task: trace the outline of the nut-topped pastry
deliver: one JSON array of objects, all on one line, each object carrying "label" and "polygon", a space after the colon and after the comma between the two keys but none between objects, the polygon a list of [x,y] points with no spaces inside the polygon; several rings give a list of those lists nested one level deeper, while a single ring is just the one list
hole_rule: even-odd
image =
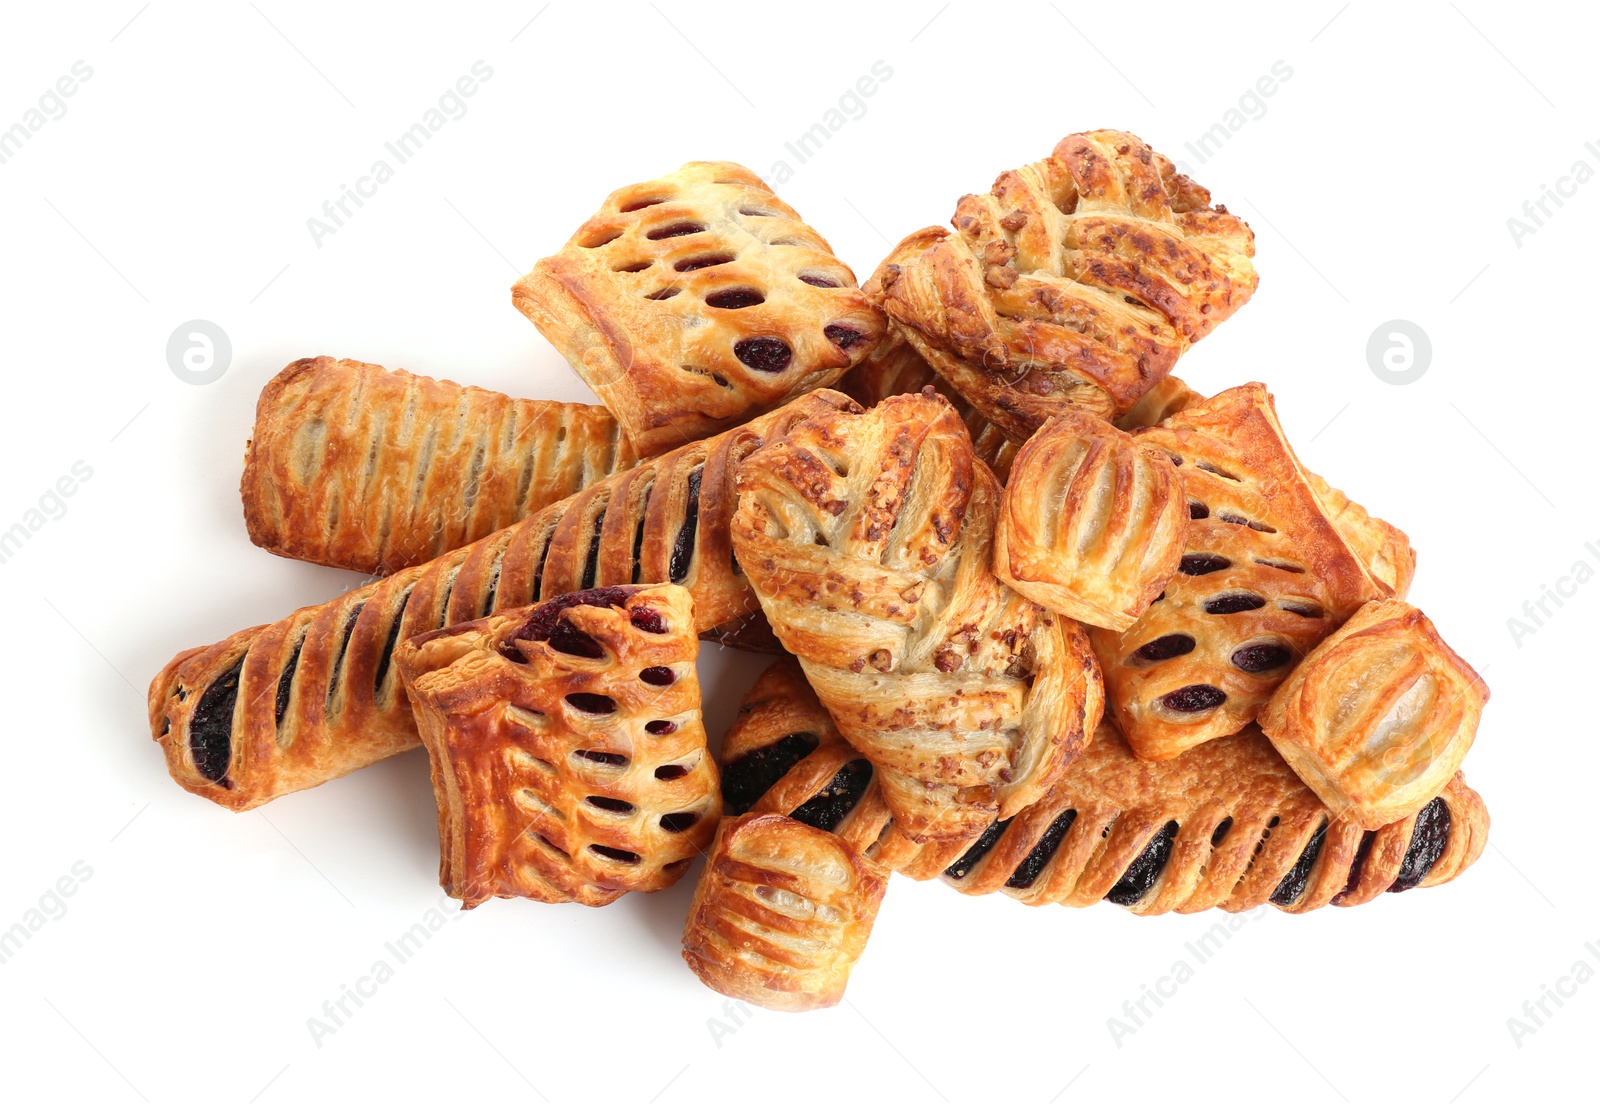
[{"label": "nut-topped pastry", "polygon": [[513,289],[513,302],[555,345],[622,424],[635,449],[645,457],[730,428],[812,389],[827,386],[870,353],[885,333],[885,321],[826,242],[752,172],[732,162],[691,162],[668,176],[616,190],[558,253],[539,262]]}]

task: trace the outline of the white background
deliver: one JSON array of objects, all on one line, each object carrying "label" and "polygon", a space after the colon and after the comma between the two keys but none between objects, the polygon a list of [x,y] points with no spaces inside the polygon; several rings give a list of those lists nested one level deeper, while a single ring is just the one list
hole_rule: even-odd
[{"label": "white background", "polygon": [[[1495,1103],[1525,1097],[1590,1098],[1600,982],[1587,982],[1519,1043],[1506,1022],[1583,960],[1600,970],[1595,848],[1597,583],[1587,582],[1519,643],[1506,623],[1581,560],[1598,569],[1593,317],[1600,181],[1589,181],[1519,244],[1506,222],[1581,159],[1600,170],[1592,49],[1600,27],[1567,4],[1170,5],[755,5],[517,3],[465,14],[421,7],[123,1],[112,5],[10,5],[0,32],[0,128],[15,123],[79,59],[94,74],[0,171],[0,323],[5,341],[0,530],[18,521],[77,460],[94,474],[0,571],[6,762],[0,776],[0,930],[22,919],[78,861],[93,872],[0,971],[0,1096],[11,1102],[302,1103],[503,1098],[516,1102],[1102,1102],[1136,1093],[1191,1102]],[[1179,161],[1257,231],[1260,293],[1179,366],[1201,391],[1264,379],[1306,464],[1409,533],[1422,558],[1413,597],[1495,690],[1466,772],[1494,817],[1488,853],[1455,884],[1298,918],[1265,911],[1120,1043],[1107,1027],[1220,916],[1140,919],[1112,907],[1033,909],[896,878],[843,1007],[800,1017],[761,1012],[736,1027],[677,956],[692,881],[600,910],[497,901],[451,921],[333,1035],[315,1043],[306,1023],[439,903],[434,813],[421,751],[239,816],[184,793],[169,781],[144,719],[145,685],[170,655],[355,586],[354,575],[282,561],[248,544],[236,493],[256,392],[288,360],[326,352],[539,397],[590,397],[508,299],[514,277],[560,245],[611,189],[705,158],[795,171],[779,190],[864,278],[895,238],[948,218],[958,197],[1094,126],[1130,129]],[[494,74],[447,126],[336,234],[315,245],[305,224],[480,59]],[[196,317],[226,329],[234,356],[220,382],[197,388],[168,370],[168,335]],[[1397,388],[1367,367],[1368,335],[1396,317],[1426,329],[1434,359],[1421,381]],[[784,150],[880,59],[893,77],[803,166]],[[764,660],[705,648],[709,730],[718,736]],[[1186,149],[1281,59],[1293,76],[1204,164]]]}]

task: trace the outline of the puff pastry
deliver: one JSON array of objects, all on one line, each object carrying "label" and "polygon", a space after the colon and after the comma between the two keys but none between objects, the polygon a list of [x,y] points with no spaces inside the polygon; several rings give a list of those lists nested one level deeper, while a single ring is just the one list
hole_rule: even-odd
[{"label": "puff pastry", "polygon": [[1051,610],[1090,625],[1121,631],[1130,627],[1164,589],[1178,569],[1190,512],[1177,471],[1168,456],[1094,416],[1068,410],[1048,421],[1020,450],[1004,495],[996,531],[995,564],[999,577],[1019,592]]},{"label": "puff pastry", "polygon": [[738,505],[732,528],[736,552],[780,642],[799,658],[809,681],[848,741],[873,761],[898,827],[913,840],[960,838],[1036,800],[1091,734],[1103,704],[1100,678],[1081,626],[1046,612],[999,582],[992,569],[994,519],[999,499],[998,482],[974,454],[956,409],[930,389],[920,395],[890,397],[868,413],[855,406],[830,408],[792,424],[742,461],[737,471]]},{"label": "puff pastry", "polygon": [[1430,620],[1419,610],[1399,600],[1369,602],[1306,656],[1261,710],[1260,725],[1281,755],[1326,805],[1367,829],[1374,829],[1419,811],[1454,774],[1472,743],[1490,690],[1476,672],[1445,643]]},{"label": "puff pastry", "polygon": [[1210,195],[1137,137],[1118,130],[1068,135],[1045,160],[1000,175],[988,195],[962,197],[952,221],[955,233],[934,226],[914,233],[897,245],[864,288],[924,358],[977,408],[1019,444],[1063,406],[1077,406],[1108,419],[1127,411],[1172,369],[1179,356],[1249,300],[1256,286],[1253,234],[1245,223],[1210,201]]},{"label": "puff pastry", "polygon": [[1110,704],[1120,727],[1138,756],[1148,759],[1170,758],[1201,742],[1240,730],[1250,722],[1296,661],[1366,602],[1384,591],[1327,516],[1282,431],[1266,387],[1248,383],[1186,408],[1160,425],[1137,433],[1136,441],[1167,451],[1177,466],[1189,504],[1190,518],[1178,574],[1139,620],[1123,632],[1096,629],[1090,633],[1104,670]]},{"label": "puff pastry", "polygon": [[841,838],[782,815],[752,813],[722,821],[694,896],[683,938],[683,957],[704,983],[722,994],[774,1010],[803,1011],[834,1006],[842,999],[849,974],[863,951],[887,885],[887,872],[865,859]]},{"label": "puff pastry", "polygon": [[245,519],[252,542],[279,555],[374,575],[386,575],[478,540],[637,461],[615,420],[603,407],[521,399],[359,362],[322,357],[293,362],[261,392],[241,485]]},{"label": "puff pastry", "polygon": [[164,749],[170,774],[182,787],[235,810],[247,810],[286,793],[314,786],[419,744],[418,732],[391,661],[395,646],[420,634],[586,588],[635,583],[678,583],[694,598],[696,628],[710,638],[751,648],[775,649],[756,599],[734,557],[728,530],[734,499],[731,471],[738,460],[787,423],[852,402],[838,394],[822,390],[713,440],[698,442],[626,470],[487,538],[274,623],[238,632],[223,641],[179,654],[152,680],[147,704],[152,734]]},{"label": "puff pastry", "polygon": [[616,190],[558,253],[539,262],[513,289],[513,302],[563,354],[622,424],[634,446],[645,457],[730,428],[812,389],[829,385],[878,345],[887,324],[825,241],[751,171],[731,162],[691,162],[666,177]]},{"label": "puff pastry", "polygon": [[900,868],[917,879],[937,874],[968,895],[999,891],[1030,904],[1092,905],[1106,899],[1141,915],[1205,910],[1247,911],[1269,903],[1290,913],[1367,903],[1383,892],[1446,884],[1478,859],[1487,840],[1489,817],[1480,797],[1455,774],[1422,811],[1369,832],[1321,804],[1254,725],[1157,765],[1141,761],[1108,723],[1044,801],[990,828],[974,842],[930,845]]},{"label": "puff pastry", "polygon": [[678,585],[592,589],[418,636],[401,645],[395,655],[430,761],[440,824],[442,886],[469,909],[494,896],[601,906],[630,891],[655,891],[671,885],[712,838],[721,809],[716,767],[706,748],[696,668],[697,644],[690,595]]}]

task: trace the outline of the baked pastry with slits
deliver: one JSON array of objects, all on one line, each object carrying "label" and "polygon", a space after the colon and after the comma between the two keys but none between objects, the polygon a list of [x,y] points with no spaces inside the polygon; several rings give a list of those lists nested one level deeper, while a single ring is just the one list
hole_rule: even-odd
[{"label": "baked pastry with slits", "polygon": [[1035,801],[1065,768],[1097,723],[1103,703],[1100,679],[1081,627],[1045,611],[1005,586],[992,572],[993,531],[999,485],[973,451],[956,409],[930,389],[920,395],[891,397],[867,413],[854,405],[830,408],[793,423],[742,462],[737,470],[738,504],[732,528],[736,553],[781,643],[799,658],[808,679],[847,740],[876,764],[883,793],[902,833],[914,840],[963,838]]},{"label": "baked pastry with slits", "polygon": [[1417,609],[1397,599],[1369,602],[1306,656],[1261,710],[1260,725],[1282,756],[1324,803],[1368,830],[1418,812],[1454,774],[1472,743],[1490,690],[1476,672],[1445,643],[1430,620]]},{"label": "baked pastry with slits", "polygon": [[244,514],[252,542],[282,556],[382,576],[480,539],[637,461],[614,418],[603,407],[523,399],[354,361],[320,357],[293,362],[260,393],[241,486]]},{"label": "baked pastry with slits", "polygon": [[1048,421],[1019,451],[1004,495],[996,532],[995,565],[1000,578],[1024,595],[1051,610],[1093,626],[1126,631],[1163,591],[1180,564],[1189,512],[1178,473],[1167,454],[1136,440],[1098,417],[1068,410]]},{"label": "baked pastry with slits", "polygon": [[1146,759],[1170,758],[1197,744],[1244,728],[1300,658],[1365,603],[1385,592],[1328,517],[1282,432],[1270,396],[1260,383],[1230,389],[1135,435],[1137,442],[1166,451],[1178,468],[1190,515],[1178,573],[1140,619],[1125,631],[1095,629],[1090,633],[1104,670],[1110,705],[1134,752]]},{"label": "baked pastry with slits", "polygon": [[252,808],[286,793],[315,786],[419,744],[411,709],[391,663],[395,646],[418,635],[585,588],[640,583],[675,583],[692,593],[696,629],[721,642],[771,651],[777,648],[743,572],[734,559],[728,527],[734,501],[732,470],[737,461],[788,422],[851,402],[837,393],[820,391],[715,439],[692,444],[608,478],[480,541],[283,619],[177,655],[150,684],[148,707],[152,735],[163,747],[171,775],[182,787],[237,811]]},{"label": "baked pastry with slits", "polygon": [[513,302],[564,355],[622,424],[635,448],[645,457],[730,428],[812,389],[829,385],[876,347],[887,323],[825,241],[751,171],[731,162],[691,162],[666,177],[616,190],[556,255],[543,260],[513,288]]},{"label": "baked pastry with slits", "polygon": [[691,598],[681,586],[596,588],[418,636],[400,646],[395,657],[429,754],[440,828],[442,886],[469,909],[494,896],[602,906],[629,891],[654,891],[670,886],[712,838],[721,810],[716,767],[706,748],[695,662],[697,652]]},{"label": "baked pastry with slits", "polygon": [[1328,905],[1351,906],[1369,902],[1383,892],[1446,884],[1478,859],[1486,843],[1489,820],[1482,799],[1455,774],[1420,812],[1370,831],[1320,803],[1254,725],[1157,764],[1139,761],[1112,725],[1107,723],[1044,801],[992,826],[974,842],[927,845],[917,857],[899,862],[900,870],[918,879],[939,874],[959,890],[972,895],[999,891],[1030,904],[1092,905],[1105,899],[1143,915],[1200,911],[1214,906],[1236,913],[1269,904],[1295,914]]},{"label": "baked pastry with slits", "polygon": [[914,233],[897,245],[863,288],[937,372],[1018,444],[1066,405],[1109,419],[1128,411],[1171,370],[1180,356],[1248,301],[1256,287],[1253,235],[1246,223],[1210,202],[1210,194],[1133,134],[1106,130],[1068,135],[1045,160],[1000,175],[989,194],[962,197],[952,221],[954,233],[934,226]]},{"label": "baked pastry with slits", "polygon": [[840,837],[778,814],[752,813],[723,820],[695,892],[683,938],[683,957],[705,984],[725,995],[774,1010],[803,1011],[834,1006],[842,999],[848,978],[863,951],[887,885],[888,872],[864,858]]}]

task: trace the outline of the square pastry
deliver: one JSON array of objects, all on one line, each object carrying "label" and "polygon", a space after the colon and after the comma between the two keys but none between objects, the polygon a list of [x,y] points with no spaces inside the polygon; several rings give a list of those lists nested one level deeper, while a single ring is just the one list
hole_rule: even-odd
[{"label": "square pastry", "polygon": [[887,324],[825,241],[751,171],[731,162],[691,162],[666,177],[616,190],[557,254],[542,260],[513,287],[513,302],[560,351],[618,419],[635,449],[644,457],[730,428],[812,389],[828,385],[874,350]]},{"label": "square pastry", "polygon": [[1261,710],[1260,725],[1281,755],[1327,806],[1370,830],[1419,812],[1454,774],[1471,745],[1490,690],[1476,672],[1446,644],[1426,615],[1400,600],[1370,602],[1308,655]]},{"label": "square pastry", "polygon": [[717,770],[707,750],[695,664],[697,645],[689,592],[675,585],[593,589],[414,637],[395,654],[431,761],[440,827],[442,885],[469,908],[495,896],[602,905],[629,891],[655,891],[673,884],[712,837],[721,809]]}]

